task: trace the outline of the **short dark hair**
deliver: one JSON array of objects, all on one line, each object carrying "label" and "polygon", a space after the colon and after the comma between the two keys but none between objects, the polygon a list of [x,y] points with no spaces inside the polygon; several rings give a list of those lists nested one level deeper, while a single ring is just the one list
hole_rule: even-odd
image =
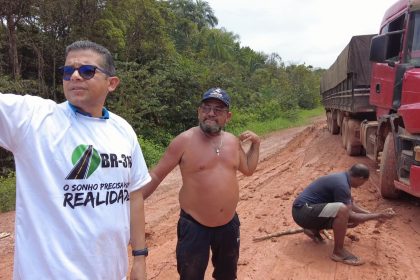
[{"label": "short dark hair", "polygon": [[366,165],[360,163],[352,165],[348,171],[349,175],[352,177],[362,178],[367,179],[369,178],[369,169]]},{"label": "short dark hair", "polygon": [[83,40],[79,41],[76,41],[66,47],[65,55],[66,59],[68,55],[71,51],[84,50],[90,50],[102,56],[104,65],[99,65],[102,67],[112,75],[110,76],[115,76],[115,67],[114,63],[113,58],[109,50],[103,46],[88,40]]}]

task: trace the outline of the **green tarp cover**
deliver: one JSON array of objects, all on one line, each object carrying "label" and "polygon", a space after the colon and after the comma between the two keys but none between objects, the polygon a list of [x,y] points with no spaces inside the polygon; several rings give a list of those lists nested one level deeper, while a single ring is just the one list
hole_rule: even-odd
[{"label": "green tarp cover", "polygon": [[369,59],[370,47],[372,37],[376,35],[376,34],[353,36],[349,43],[337,58],[335,62],[330,67],[323,75],[321,79],[321,83],[320,87],[321,93],[333,88],[345,80],[350,73],[356,74],[353,86],[366,85],[370,85],[370,77],[371,67]]}]

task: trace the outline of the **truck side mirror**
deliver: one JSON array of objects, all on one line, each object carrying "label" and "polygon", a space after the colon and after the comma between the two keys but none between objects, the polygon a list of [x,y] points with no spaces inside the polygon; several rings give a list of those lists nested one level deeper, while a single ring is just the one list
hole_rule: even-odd
[{"label": "truck side mirror", "polygon": [[389,41],[389,36],[383,35],[377,35],[372,38],[371,43],[369,60],[373,62],[384,63],[387,58],[387,52]]}]

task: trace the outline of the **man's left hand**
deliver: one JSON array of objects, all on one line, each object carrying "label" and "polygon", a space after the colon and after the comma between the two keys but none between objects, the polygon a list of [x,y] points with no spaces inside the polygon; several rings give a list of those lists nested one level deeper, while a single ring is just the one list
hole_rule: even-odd
[{"label": "man's left hand", "polygon": [[145,256],[135,256],[133,260],[133,264],[132,269],[130,275],[130,280],[147,280],[146,271],[146,269]]},{"label": "man's left hand", "polygon": [[239,135],[239,140],[243,142],[250,141],[254,144],[259,144],[260,142],[260,137],[253,132],[248,130]]}]

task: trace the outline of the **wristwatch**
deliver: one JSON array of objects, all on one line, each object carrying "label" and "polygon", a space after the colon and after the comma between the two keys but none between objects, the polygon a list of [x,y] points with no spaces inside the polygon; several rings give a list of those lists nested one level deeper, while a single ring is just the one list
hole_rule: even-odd
[{"label": "wristwatch", "polygon": [[132,250],[132,255],[135,256],[148,256],[148,249],[146,246],[146,248],[138,250]]}]

